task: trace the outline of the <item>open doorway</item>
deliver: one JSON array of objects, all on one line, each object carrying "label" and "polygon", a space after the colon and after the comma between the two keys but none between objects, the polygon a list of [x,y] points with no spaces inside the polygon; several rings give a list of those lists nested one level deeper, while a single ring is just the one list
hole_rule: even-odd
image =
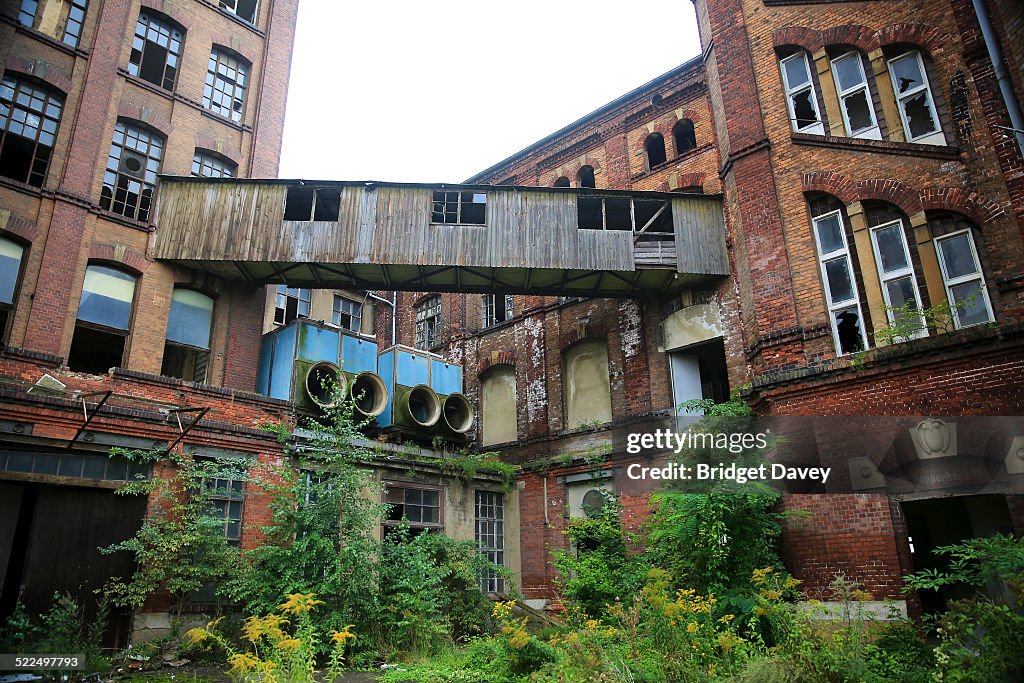
[{"label": "open doorway", "polygon": [[[915,573],[929,568],[941,570],[947,568],[948,558],[934,553],[934,548],[957,543],[972,538],[987,537],[998,533],[1013,534],[1013,525],[1005,495],[978,495],[903,502],[901,508],[907,524],[908,542]],[[940,590],[918,590],[923,610],[926,614],[940,612],[945,609],[949,600],[970,597],[972,590],[965,586],[951,586]]]}]

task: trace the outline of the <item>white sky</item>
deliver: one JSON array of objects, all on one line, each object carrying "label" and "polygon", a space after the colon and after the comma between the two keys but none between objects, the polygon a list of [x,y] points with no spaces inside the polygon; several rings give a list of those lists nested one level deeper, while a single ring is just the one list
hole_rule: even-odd
[{"label": "white sky", "polygon": [[457,0],[410,1],[406,0],[301,0],[289,90],[280,178],[426,182],[458,182],[494,164],[699,54],[694,7],[690,0],[563,0],[506,2]]}]

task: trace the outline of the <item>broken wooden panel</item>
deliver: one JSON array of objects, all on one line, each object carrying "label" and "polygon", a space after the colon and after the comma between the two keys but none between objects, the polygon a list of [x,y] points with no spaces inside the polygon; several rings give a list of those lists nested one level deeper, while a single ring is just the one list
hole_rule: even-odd
[{"label": "broken wooden panel", "polygon": [[721,201],[715,197],[685,197],[663,193],[640,193],[542,188],[219,179],[165,178],[161,189],[155,257],[204,270],[223,278],[300,286],[481,292],[497,291],[624,296],[667,291],[727,273]]}]

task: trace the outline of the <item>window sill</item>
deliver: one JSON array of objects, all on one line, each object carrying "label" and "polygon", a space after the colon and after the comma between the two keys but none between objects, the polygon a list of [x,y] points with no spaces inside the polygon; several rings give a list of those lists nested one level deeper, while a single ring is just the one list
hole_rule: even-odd
[{"label": "window sill", "polygon": [[799,133],[794,132],[790,134],[793,144],[800,145],[905,156],[913,156],[949,160],[959,159],[960,151],[959,147],[889,141],[885,140],[874,140]]},{"label": "window sill", "polygon": [[214,10],[220,15],[224,16],[239,25],[245,28],[249,31],[263,38],[267,35],[254,24],[249,22],[226,10],[221,9],[217,3],[206,0],[199,0],[200,3]]},{"label": "window sill", "polygon": [[129,82],[147,91],[155,94],[172,101],[176,98],[174,91],[170,91],[137,76],[133,75],[125,69],[119,67],[117,72]]},{"label": "window sill", "polygon": [[449,223],[431,222],[430,225],[432,227],[454,227],[477,228],[483,228],[487,227],[487,223],[481,224],[457,223]]},{"label": "window sill", "polygon": [[24,26],[15,19],[3,14],[2,18],[4,23],[8,23],[15,27],[16,31],[38,40],[56,49],[69,55],[86,58],[89,56],[89,52],[80,48],[73,48],[62,41],[38,30]]},{"label": "window sill", "polygon": [[205,107],[199,102],[191,99],[174,91],[169,91],[157,85],[133,75],[123,68],[118,68],[118,73],[128,82],[140,88],[169,100],[180,102],[198,111],[204,116],[241,131],[251,132],[252,128],[244,123],[235,121],[229,118],[211,111]]},{"label": "window sill", "polygon": [[32,185],[4,176],[0,176],[0,185],[32,196],[41,198],[48,194],[43,188]]},{"label": "window sill", "polygon": [[95,206],[90,209],[90,212],[100,217],[113,222],[145,232],[151,232],[155,231],[155,225],[149,222],[136,220],[103,208]]},{"label": "window sill", "polygon": [[252,132],[252,127],[241,122],[234,121],[234,120],[216,113],[197,103],[181,98],[184,101],[195,107],[200,111],[202,115],[213,120],[241,131]]},{"label": "window sill", "polygon": [[682,163],[701,154],[706,151],[713,148],[713,145],[704,145],[689,150],[677,156],[648,169],[630,176],[630,181],[641,179],[668,170],[672,170],[675,165]]}]

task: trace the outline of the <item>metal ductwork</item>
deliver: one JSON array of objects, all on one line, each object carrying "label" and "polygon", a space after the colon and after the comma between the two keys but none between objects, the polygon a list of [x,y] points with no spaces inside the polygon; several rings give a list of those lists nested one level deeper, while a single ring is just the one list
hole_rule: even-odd
[{"label": "metal ductwork", "polygon": [[387,406],[389,395],[387,388],[382,379],[374,372],[364,371],[354,376],[349,383],[349,391],[356,411],[366,417],[375,417],[381,414]]},{"label": "metal ductwork", "polygon": [[472,428],[475,418],[474,409],[467,397],[460,393],[451,393],[442,400],[442,423],[447,429],[456,434],[463,435]]}]

